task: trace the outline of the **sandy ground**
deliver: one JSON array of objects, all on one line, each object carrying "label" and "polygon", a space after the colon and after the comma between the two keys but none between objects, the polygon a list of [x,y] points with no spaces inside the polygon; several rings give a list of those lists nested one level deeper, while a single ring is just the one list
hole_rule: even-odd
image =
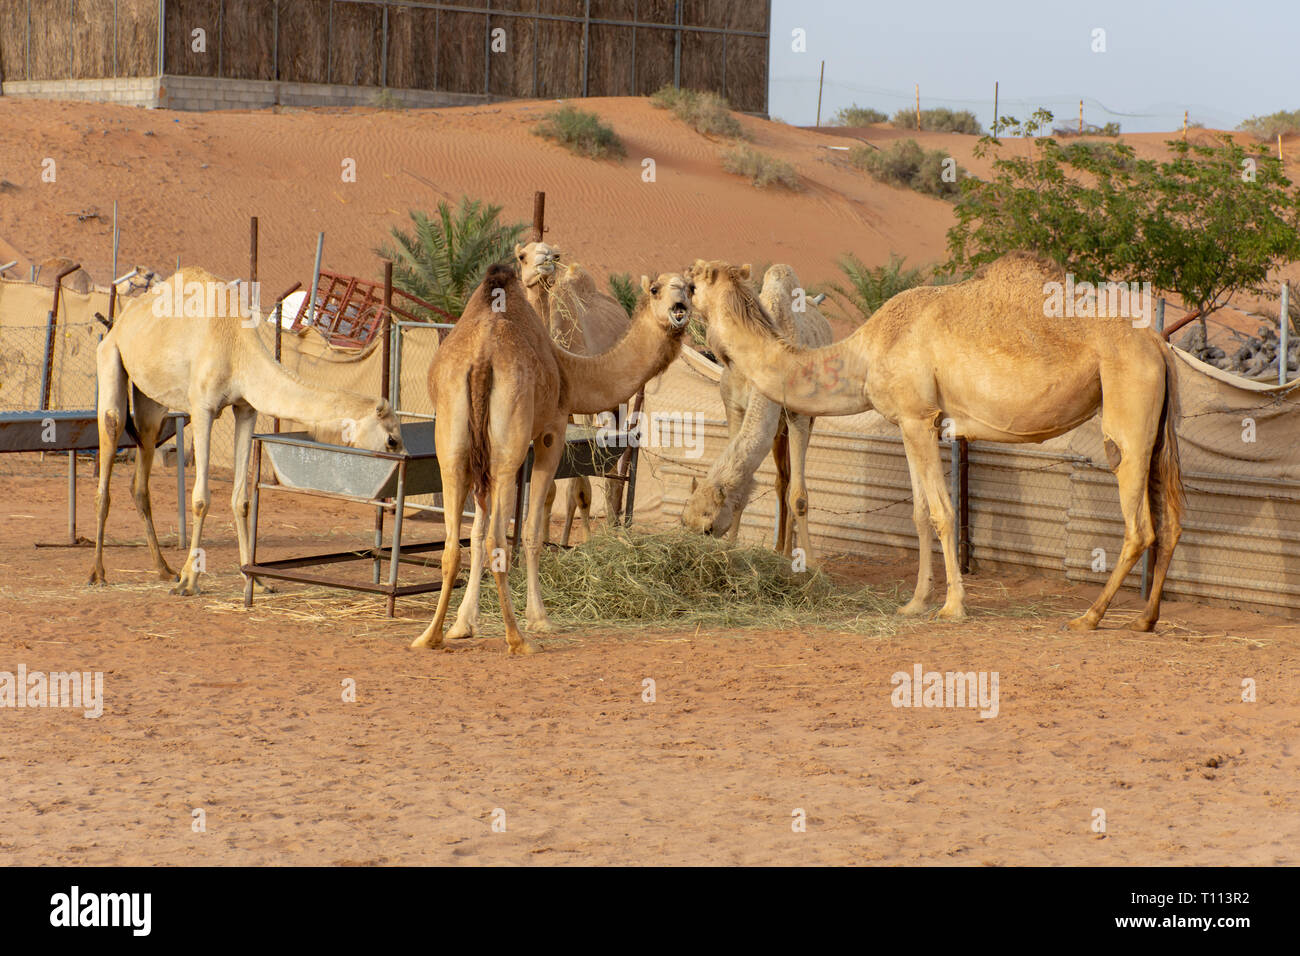
[{"label": "sandy ground", "polygon": [[[102,670],[105,713],[95,720],[69,709],[0,710],[1,859],[16,864],[796,863],[1043,864],[1295,864],[1299,862],[1300,624],[1231,609],[1170,602],[1157,633],[1062,634],[1057,626],[1093,597],[1055,577],[985,571],[969,579],[972,619],[959,625],[916,622],[878,639],[830,632],[609,631],[580,628],[543,641],[545,654],[509,659],[499,636],[470,640],[436,653],[406,649],[432,611],[429,598],[404,600],[389,622],[371,597],[278,594],[243,610],[225,484],[215,484],[204,595],[179,599],[145,573],[147,553],[137,546],[108,550],[109,588],[87,589],[90,550],[33,548],[64,533],[63,462],[24,458],[0,462],[0,671]],[[999,672],[999,716],[982,720],[974,710],[895,708],[890,675],[919,663],[926,669]],[[332,506],[313,513],[288,497],[268,498],[265,553],[325,549],[367,536],[368,516]],[[835,560],[832,571],[848,580],[905,585],[914,565],[884,554],[875,562]],[[161,534],[174,543],[174,478],[160,465],[153,484]],[[122,481],[109,529],[110,542],[140,541],[140,527]],[[81,484],[82,532],[87,533],[93,491],[87,467]],[[1258,702],[1241,701],[1242,678],[1256,681]],[[1106,813],[1106,834],[1091,831],[1097,809]],[[655,702],[643,701],[644,679],[655,681]],[[345,681],[356,681],[356,702],[343,701]],[[195,809],[205,811],[205,833],[192,829]],[[806,816],[806,832],[791,829],[798,810]]]}]

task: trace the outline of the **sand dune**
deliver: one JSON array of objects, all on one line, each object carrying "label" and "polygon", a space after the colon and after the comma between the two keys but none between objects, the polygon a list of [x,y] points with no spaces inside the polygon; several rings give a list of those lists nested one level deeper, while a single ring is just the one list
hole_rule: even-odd
[{"label": "sand dune", "polygon": [[[0,261],[40,262],[54,254],[76,258],[102,283],[110,268],[112,203],[119,202],[122,270],[139,262],[169,274],[177,258],[232,277],[247,273],[248,216],[261,217],[260,277],[275,293],[310,276],[317,230],[326,231],[326,267],[370,276],[380,272],[374,249],[415,210],[467,194],[503,205],[509,220],[528,221],[535,189],[547,191],[548,236],[602,277],[611,272],[651,273],[679,267],[700,256],[764,263],[786,260],[808,285],[839,277],[835,259],[848,250],[875,264],[898,252],[915,265],[945,260],[945,233],[954,220],[949,204],[873,181],[827,147],[846,145],[846,137],[879,145],[912,136],[927,148],[942,148],[978,174],[988,175],[992,161],[973,157],[976,136],[899,131],[882,126],[851,130],[810,130],[741,116],[754,147],[792,162],[807,187],[796,194],[777,188],[760,190],[722,170],[719,156],[727,143],[700,135],[642,98],[604,98],[584,101],[616,129],[628,151],[619,162],[582,159],[532,134],[532,128],[553,102],[525,101],[438,110],[323,109],[269,112],[177,113],[98,104],[0,101],[0,174],[18,187],[0,195]],[[1124,136],[1143,155],[1159,155],[1170,133]],[[356,160],[357,182],[342,182],[343,160]],[[41,182],[42,162],[55,160],[56,182]],[[655,160],[656,181],[642,181],[642,160]]]}]

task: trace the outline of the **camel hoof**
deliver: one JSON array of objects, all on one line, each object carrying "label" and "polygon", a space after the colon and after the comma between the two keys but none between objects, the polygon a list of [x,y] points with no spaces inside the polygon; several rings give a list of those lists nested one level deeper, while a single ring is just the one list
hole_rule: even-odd
[{"label": "camel hoof", "polygon": [[541,648],[525,639],[518,644],[513,644],[508,646],[508,653],[512,655],[530,655],[540,652]]},{"label": "camel hoof", "polygon": [[277,593],[277,589],[273,585],[265,584],[258,579],[254,579],[253,584],[254,593],[261,594],[272,594]]},{"label": "camel hoof", "polygon": [[1096,629],[1096,624],[1090,621],[1085,614],[1067,622],[1063,625],[1061,629],[1067,631],[1090,631]]},{"label": "camel hoof", "polygon": [[90,577],[87,584],[92,587],[107,587],[106,575],[101,571],[94,571]]},{"label": "camel hoof", "polygon": [[898,609],[896,613],[901,616],[915,616],[921,614],[925,611],[926,606],[924,601],[918,601],[914,599]]},{"label": "camel hoof", "polygon": [[950,608],[945,606],[936,613],[936,618],[940,620],[955,621],[960,621],[965,620],[966,616],[963,608]]},{"label": "camel hoof", "polygon": [[471,625],[462,627],[458,622],[452,626],[446,633],[446,638],[450,640],[460,640],[472,638],[476,636],[476,629]]},{"label": "camel hoof", "polygon": [[188,585],[184,584],[178,584],[178,586],[170,589],[170,594],[180,596],[194,596],[199,594],[200,590],[197,584]]},{"label": "camel hoof", "polygon": [[528,630],[533,633],[546,634],[555,634],[559,632],[559,628],[550,621],[548,617],[537,621],[529,621],[527,624]]},{"label": "camel hoof", "polygon": [[164,582],[175,583],[180,581],[179,574],[169,567],[164,566],[158,570],[158,580]]},{"label": "camel hoof", "polygon": [[412,649],[436,648],[442,646],[443,640],[440,635],[434,635],[427,632],[414,639],[409,646]]},{"label": "camel hoof", "polygon": [[1149,632],[1154,631],[1155,621],[1148,621],[1139,617],[1131,620],[1122,625],[1126,630],[1141,632]]}]

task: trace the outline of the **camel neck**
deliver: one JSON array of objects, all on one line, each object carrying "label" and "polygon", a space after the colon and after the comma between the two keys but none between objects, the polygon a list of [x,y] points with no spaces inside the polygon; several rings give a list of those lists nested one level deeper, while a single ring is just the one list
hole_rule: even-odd
[{"label": "camel neck", "polygon": [[680,350],[681,336],[669,338],[648,307],[644,304],[638,311],[627,331],[614,346],[604,352],[593,355],[578,355],[554,345],[557,361],[567,384],[571,414],[594,414],[615,408],[634,394],[649,380],[664,370]]},{"label": "camel neck", "polygon": [[377,400],[351,392],[323,388],[306,383],[276,363],[255,330],[242,330],[238,333],[248,337],[251,346],[244,350],[248,360],[243,365],[242,397],[262,414],[303,423],[310,428],[337,426],[341,429],[343,420],[356,421],[365,416]]},{"label": "camel neck", "polygon": [[720,343],[730,359],[747,379],[767,397],[798,414],[814,416],[855,414],[872,408],[866,390],[869,359],[864,327],[845,339],[819,348],[805,349],[782,340],[769,330],[756,328],[752,321],[721,307],[710,314],[709,321],[718,325]]}]

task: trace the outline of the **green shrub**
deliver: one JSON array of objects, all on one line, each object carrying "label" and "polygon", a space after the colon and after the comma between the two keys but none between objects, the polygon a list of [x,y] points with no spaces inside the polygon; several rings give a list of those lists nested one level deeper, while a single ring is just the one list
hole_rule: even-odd
[{"label": "green shrub", "polygon": [[749,178],[754,186],[762,188],[775,183],[792,190],[800,188],[798,177],[792,165],[787,162],[759,152],[746,145],[740,145],[724,152],[722,162],[725,170]]},{"label": "green shrub", "polygon": [[1300,132],[1300,110],[1293,111],[1280,111],[1264,116],[1253,116],[1241,123],[1237,128],[1263,140],[1275,140],[1279,134],[1286,135],[1291,133]]},{"label": "green shrub", "polygon": [[859,127],[887,121],[888,117],[885,113],[871,108],[860,107],[855,104],[839,110],[832,119],[830,125],[846,127]]},{"label": "green shrub", "polygon": [[[951,158],[943,150],[924,150],[914,139],[895,141],[883,150],[867,146],[856,147],[849,152],[849,160],[881,182],[913,189],[924,194],[951,201],[955,200],[961,193],[961,180],[970,175],[966,170],[949,162]],[[944,177],[946,173],[956,178],[950,181]]]},{"label": "green shrub", "polygon": [[651,103],[656,107],[670,110],[676,116],[702,134],[744,139],[743,128],[733,113],[727,100],[718,94],[710,91],[698,91],[665,85],[650,97]]},{"label": "green shrub", "polygon": [[622,157],[626,155],[625,148],[611,127],[604,124],[596,114],[577,109],[571,105],[567,105],[545,115],[534,131],[537,135],[558,142],[576,153],[593,158]]},{"label": "green shrub", "polygon": [[[982,134],[983,130],[973,113],[967,110],[955,111],[945,108],[921,110],[921,130],[926,131],[949,132],[977,135]],[[916,126],[916,115],[914,110],[905,108],[895,113],[892,122],[895,128],[913,130]]]}]

